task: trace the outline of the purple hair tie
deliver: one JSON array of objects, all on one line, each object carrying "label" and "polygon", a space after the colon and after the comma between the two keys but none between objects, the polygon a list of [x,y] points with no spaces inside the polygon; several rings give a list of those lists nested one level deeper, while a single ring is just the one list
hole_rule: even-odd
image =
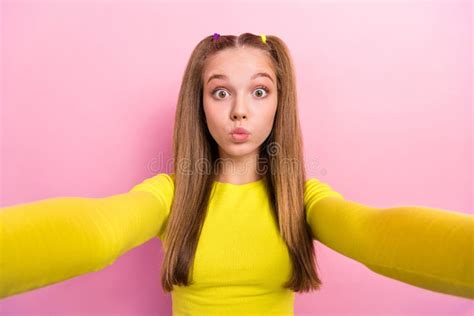
[{"label": "purple hair tie", "polygon": [[220,34],[216,33],[214,33],[213,38],[214,41],[218,40],[220,36]]}]

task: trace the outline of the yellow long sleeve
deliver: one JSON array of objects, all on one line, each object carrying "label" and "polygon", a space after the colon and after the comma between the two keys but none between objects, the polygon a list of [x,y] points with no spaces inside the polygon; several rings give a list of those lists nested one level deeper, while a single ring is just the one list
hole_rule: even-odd
[{"label": "yellow long sleeve", "polygon": [[401,206],[380,209],[344,199],[342,195],[335,191],[328,185],[314,178],[306,182],[305,199],[307,221],[311,228],[314,238],[330,248],[365,265],[371,270],[380,274],[418,287],[442,293],[474,299],[474,246],[473,240],[474,228],[474,216],[458,212],[420,206]]},{"label": "yellow long sleeve", "polygon": [[[62,281],[87,273],[100,270],[111,264],[122,254],[154,237],[159,237],[163,229],[169,213],[173,192],[168,175],[159,175],[148,179],[133,187],[129,192],[101,198],[57,197],[1,208],[0,213],[0,299]],[[154,184],[155,192],[147,192],[140,189],[149,185]]]}]

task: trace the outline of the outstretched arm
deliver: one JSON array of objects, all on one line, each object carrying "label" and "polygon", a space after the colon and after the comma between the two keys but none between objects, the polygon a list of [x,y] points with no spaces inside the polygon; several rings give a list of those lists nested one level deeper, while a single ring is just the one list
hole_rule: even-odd
[{"label": "outstretched arm", "polygon": [[474,216],[458,212],[420,206],[401,206],[380,209],[344,199],[342,195],[335,191],[328,185],[314,178],[306,181],[305,190],[306,217],[314,238],[330,248],[365,265],[374,272],[429,290],[474,299],[474,247],[473,241],[474,227]]},{"label": "outstretched arm", "polygon": [[[122,254],[154,237],[160,237],[169,213],[173,191],[171,179],[165,174],[159,174],[133,187],[129,192],[101,198],[59,197],[5,207],[0,210],[0,299],[55,283],[86,273],[100,270],[111,264]],[[147,189],[153,185],[153,190]]]}]

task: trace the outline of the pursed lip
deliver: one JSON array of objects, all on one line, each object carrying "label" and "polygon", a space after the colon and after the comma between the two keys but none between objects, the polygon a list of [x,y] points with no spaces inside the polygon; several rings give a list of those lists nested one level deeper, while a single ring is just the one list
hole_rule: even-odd
[{"label": "pursed lip", "polygon": [[251,133],[244,128],[240,127],[237,128],[234,128],[231,133],[232,134],[249,134]]}]

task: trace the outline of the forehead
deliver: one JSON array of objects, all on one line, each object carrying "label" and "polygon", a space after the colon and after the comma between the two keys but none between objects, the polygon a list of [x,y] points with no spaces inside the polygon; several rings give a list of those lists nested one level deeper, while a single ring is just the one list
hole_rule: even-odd
[{"label": "forehead", "polygon": [[268,73],[275,82],[275,73],[271,58],[267,53],[259,49],[245,47],[243,48],[238,48],[226,49],[215,54],[206,61],[203,73],[204,82],[207,83],[208,78],[216,74],[221,74],[230,78],[241,75],[249,78],[256,73],[263,72]]}]

